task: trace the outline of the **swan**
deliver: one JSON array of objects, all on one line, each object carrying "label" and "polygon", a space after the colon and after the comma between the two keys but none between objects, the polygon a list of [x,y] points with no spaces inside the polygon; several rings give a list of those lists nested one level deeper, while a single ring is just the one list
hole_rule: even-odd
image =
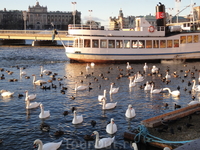
[{"label": "swan", "polygon": [[170,76],[167,70],[165,78],[166,78],[167,81],[170,77],[171,79],[171,74]]},{"label": "swan", "polygon": [[39,118],[43,119],[49,117],[50,116],[50,112],[48,111],[44,111],[44,109],[43,104],[40,104],[41,112],[39,115]]},{"label": "swan", "polygon": [[137,143],[133,142],[132,145],[132,147],[135,149],[133,150],[138,150]]},{"label": "swan", "polygon": [[26,75],[27,74],[26,71],[22,71],[22,69],[24,68],[20,67],[20,76]]},{"label": "swan", "polygon": [[127,118],[131,118],[135,117],[136,113],[135,115],[135,110],[133,109],[131,103],[130,105],[129,103],[128,108],[126,111],[125,115]]},{"label": "swan", "polygon": [[110,95],[113,94],[117,93],[119,89],[119,87],[117,88],[113,88],[114,83],[111,83],[110,89],[110,93],[109,91]]},{"label": "swan", "polygon": [[151,70],[152,73],[156,73],[158,70],[159,69],[155,66],[153,66]]},{"label": "swan", "polygon": [[43,70],[43,66],[41,66],[41,74],[51,74],[53,72],[49,70],[46,70],[48,69]]},{"label": "swan", "polygon": [[9,97],[13,96],[14,92],[6,91],[5,91],[1,93],[1,96],[4,97]]},{"label": "swan", "polygon": [[32,94],[28,95],[28,90],[25,91],[26,94],[25,101],[30,100],[28,101],[35,99],[36,98],[36,94]]},{"label": "swan", "polygon": [[200,102],[195,100],[193,100],[187,104],[189,105],[189,106],[197,104],[199,104]]},{"label": "swan", "polygon": [[143,68],[145,72],[146,70],[147,72],[148,67],[146,62]]},{"label": "swan", "polygon": [[98,95],[98,101],[102,101],[103,98],[106,99],[106,90],[104,90],[104,95]]},{"label": "swan", "polygon": [[96,135],[95,146],[96,149],[104,148],[110,146],[114,141],[115,137],[111,138],[110,137],[106,138],[99,139],[99,133],[96,131],[94,131],[92,135]]},{"label": "swan", "polygon": [[168,90],[171,95],[177,97],[181,96],[180,95],[180,91],[178,90],[172,91],[168,88],[163,88],[163,92],[164,90]]},{"label": "swan", "polygon": [[87,62],[86,70],[89,70],[90,68],[89,64]]},{"label": "swan", "polygon": [[102,102],[103,102],[102,107],[103,110],[106,110],[115,108],[117,104],[117,102],[115,103],[106,103],[106,101],[103,97]]},{"label": "swan", "polygon": [[127,70],[128,70],[132,69],[131,64],[130,66],[129,62],[127,62],[127,68],[126,66]]},{"label": "swan", "polygon": [[36,145],[39,145],[38,150],[56,150],[61,146],[62,142],[63,141],[61,141],[57,143],[52,143],[54,142],[44,144],[44,146],[41,140],[38,139],[34,141],[34,147],[36,147]]},{"label": "swan", "polygon": [[153,85],[154,87],[153,83],[151,87],[150,93],[160,93],[162,91],[162,87],[161,89],[153,89]]},{"label": "swan", "polygon": [[75,91],[79,91],[84,90],[87,88],[89,87],[87,86],[85,86],[81,85],[83,86],[78,86],[76,81],[75,86]]},{"label": "swan", "polygon": [[31,109],[36,108],[41,104],[37,102],[30,103],[29,99],[27,99],[26,108],[27,109]]},{"label": "swan", "polygon": [[129,77],[130,81],[129,83],[129,87],[133,87],[136,86],[135,80],[134,82],[133,79],[135,77]]},{"label": "swan", "polygon": [[78,112],[74,111],[74,117],[72,121],[72,124],[78,124],[83,122],[83,116],[82,115],[78,116],[75,114]]},{"label": "swan", "polygon": [[145,91],[150,90],[151,90],[151,86],[147,80],[145,87],[144,88]]},{"label": "swan", "polygon": [[138,74],[134,76],[136,77],[134,81],[135,82],[141,82],[145,79],[144,78],[139,72],[136,73]]},{"label": "swan", "polygon": [[200,85],[196,85],[196,80],[192,80],[193,83],[192,90],[199,91],[200,91]]},{"label": "swan", "polygon": [[95,65],[96,64],[92,62],[90,65],[92,66],[90,67],[94,67]]},{"label": "swan", "polygon": [[114,120],[112,117],[111,120],[109,124],[107,124],[106,128],[106,132],[110,134],[115,134],[113,133],[117,132],[117,127],[115,123],[114,124]]},{"label": "swan", "polygon": [[36,75],[32,75],[33,77],[33,84],[37,85],[46,84],[47,82],[43,80],[36,80]]}]

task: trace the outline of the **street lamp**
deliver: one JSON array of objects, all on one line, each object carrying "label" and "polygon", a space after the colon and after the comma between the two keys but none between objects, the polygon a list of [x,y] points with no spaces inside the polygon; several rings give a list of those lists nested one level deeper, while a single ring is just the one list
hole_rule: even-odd
[{"label": "street lamp", "polygon": [[92,10],[88,10],[90,14],[89,13],[90,21],[90,30],[91,28],[91,16]]},{"label": "street lamp", "polygon": [[25,11],[23,11],[23,15],[24,25],[24,29],[26,33],[26,24],[27,16],[27,12]]},{"label": "street lamp", "polygon": [[168,8],[170,12],[169,15],[170,23],[172,23],[172,12],[173,8]]},{"label": "street lamp", "polygon": [[76,2],[71,2],[73,5],[73,14],[72,12],[73,18],[73,25],[75,28],[75,18],[76,12],[75,8]]}]

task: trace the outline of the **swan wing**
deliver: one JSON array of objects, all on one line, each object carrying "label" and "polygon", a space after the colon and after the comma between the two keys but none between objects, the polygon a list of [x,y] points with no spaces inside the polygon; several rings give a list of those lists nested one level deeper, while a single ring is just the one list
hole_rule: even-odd
[{"label": "swan wing", "polygon": [[43,150],[56,150],[61,146],[62,142],[61,140],[60,142],[56,143],[51,142],[53,143],[47,143],[43,145]]},{"label": "swan wing", "polygon": [[117,103],[118,102],[114,103],[106,103],[105,108],[107,109],[111,109],[115,107],[116,107]]},{"label": "swan wing", "polygon": [[115,137],[111,138],[103,138],[99,140],[99,144],[97,147],[95,144],[95,148],[102,148],[110,146],[114,141]]}]

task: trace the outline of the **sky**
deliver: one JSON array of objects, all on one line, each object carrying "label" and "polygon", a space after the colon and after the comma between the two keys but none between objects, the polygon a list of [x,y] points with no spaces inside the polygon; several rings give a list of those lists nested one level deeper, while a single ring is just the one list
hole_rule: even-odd
[{"label": "sky", "polygon": [[[81,18],[83,23],[84,23],[88,20],[93,20],[97,22],[101,22],[101,25],[109,25],[109,18],[112,17],[118,17],[119,11],[121,8],[125,17],[130,16],[137,16],[141,15],[143,16],[148,15],[150,14],[155,15],[155,6],[160,2],[165,5],[166,11],[174,16],[176,13],[176,9],[181,10],[192,3],[192,4],[196,3],[195,7],[196,6],[200,6],[200,2],[198,3],[199,0],[144,0],[0,0],[0,10],[4,10],[5,7],[7,11],[8,10],[28,10],[29,5],[30,6],[35,6],[37,1],[39,2],[40,6],[47,6],[47,10],[50,11],[73,11],[74,9],[81,12]],[[189,7],[179,14],[179,16],[184,16],[189,14],[191,10],[191,8]],[[72,2],[76,2],[76,5],[73,5]],[[182,1],[180,2],[174,2],[176,1]],[[93,10],[90,13],[89,10]]]}]

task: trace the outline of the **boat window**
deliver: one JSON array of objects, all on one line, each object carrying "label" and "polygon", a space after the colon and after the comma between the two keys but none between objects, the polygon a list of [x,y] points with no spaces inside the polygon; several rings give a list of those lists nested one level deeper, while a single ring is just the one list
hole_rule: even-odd
[{"label": "boat window", "polygon": [[122,48],[123,46],[123,41],[121,40],[116,40],[116,48]]},{"label": "boat window", "polygon": [[179,40],[174,40],[174,47],[179,47]]},{"label": "boat window", "polygon": [[111,48],[115,48],[115,40],[109,40],[108,43],[108,47]]},{"label": "boat window", "polygon": [[159,48],[159,40],[153,40],[153,48]]},{"label": "boat window", "polygon": [[146,48],[152,48],[152,40],[146,40]]},{"label": "boat window", "polygon": [[84,39],[84,47],[90,47],[90,39]]},{"label": "boat window", "polygon": [[124,40],[124,48],[130,48],[130,40]]},{"label": "boat window", "polygon": [[194,43],[198,43],[199,41],[199,36],[198,35],[194,35],[194,39],[193,37]]},{"label": "boat window", "polygon": [[182,44],[186,43],[186,36],[181,36],[180,39],[180,44]]},{"label": "boat window", "polygon": [[74,42],[74,47],[78,47],[78,39],[75,39]]},{"label": "boat window", "polygon": [[100,40],[100,47],[103,48],[107,48],[107,40]]},{"label": "boat window", "polygon": [[172,40],[167,40],[167,48],[172,48]]},{"label": "boat window", "polygon": [[160,48],[166,48],[166,41],[164,40],[160,40]]},{"label": "boat window", "polygon": [[139,40],[138,45],[139,48],[145,48],[145,40]]},{"label": "boat window", "polygon": [[192,35],[188,35],[190,36],[187,36],[187,43],[192,43]]},{"label": "boat window", "polygon": [[136,40],[132,40],[132,45],[131,43],[132,47],[133,48],[138,48],[138,41]]},{"label": "boat window", "polygon": [[92,47],[95,48],[99,48],[99,40],[94,40],[93,38],[92,43]]}]

